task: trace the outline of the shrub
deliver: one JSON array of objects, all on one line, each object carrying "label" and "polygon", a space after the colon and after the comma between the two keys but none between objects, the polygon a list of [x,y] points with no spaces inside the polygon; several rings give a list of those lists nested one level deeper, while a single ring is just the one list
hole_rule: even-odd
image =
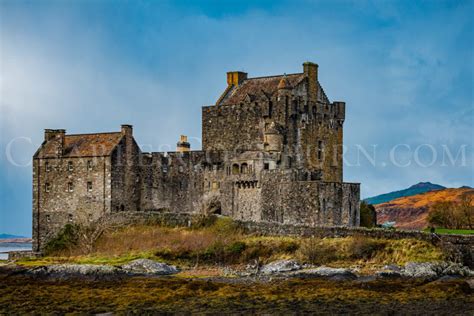
[{"label": "shrub", "polygon": [[307,262],[313,264],[325,264],[334,261],[338,259],[338,250],[336,246],[331,244],[325,243],[321,240],[316,238],[310,238],[303,241],[297,252],[297,257],[302,261]]},{"label": "shrub", "polygon": [[349,245],[349,249],[348,253],[350,258],[355,259],[362,259],[366,260],[370,259],[374,257],[377,251],[380,251],[384,249],[386,245],[385,241],[371,239],[366,237],[360,236],[355,236]]},{"label": "shrub", "polygon": [[363,200],[360,204],[360,226],[369,228],[377,226],[376,213],[374,206],[364,201]]},{"label": "shrub", "polygon": [[55,254],[60,253],[66,251],[71,252],[77,245],[79,241],[79,228],[77,225],[67,224],[62,228],[58,234],[47,242],[44,249],[45,254]]},{"label": "shrub", "polygon": [[227,250],[230,254],[235,255],[239,255],[246,249],[246,245],[244,242],[240,241],[237,241],[227,247]]}]

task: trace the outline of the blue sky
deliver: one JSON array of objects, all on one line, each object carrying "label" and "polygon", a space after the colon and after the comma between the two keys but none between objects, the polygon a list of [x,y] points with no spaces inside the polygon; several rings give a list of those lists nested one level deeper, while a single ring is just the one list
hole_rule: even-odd
[{"label": "blue sky", "polygon": [[180,134],[190,135],[193,148],[199,148],[201,131],[200,106],[213,104],[226,85],[225,71],[242,70],[253,76],[300,72],[302,62],[309,60],[319,64],[319,78],[330,100],[346,100],[347,108],[344,139],[347,149],[344,179],[350,182],[361,182],[363,197],[400,189],[421,181],[429,181],[452,187],[474,185],[473,150],[474,135],[473,75],[474,1],[162,1],[3,1],[0,6],[0,232],[31,235],[31,156],[42,141],[44,128],[64,128],[71,133],[117,131],[122,123],[134,124],[134,135],[145,151],[160,151],[173,148]]}]

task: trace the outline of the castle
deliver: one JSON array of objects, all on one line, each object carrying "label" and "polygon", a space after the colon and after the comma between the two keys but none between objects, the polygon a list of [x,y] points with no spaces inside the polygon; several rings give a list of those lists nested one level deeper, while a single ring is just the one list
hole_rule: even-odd
[{"label": "castle", "polygon": [[253,78],[248,78],[245,72],[227,72],[227,86],[215,104],[202,107],[202,150],[192,151],[185,135],[181,136],[175,152],[142,152],[134,138],[132,126],[123,124],[120,132],[88,134],[68,134],[62,129],[46,129],[43,143],[33,157],[33,250],[40,251],[48,240],[68,223],[92,223],[113,212],[173,212],[219,214],[246,221],[262,221],[314,226],[359,226],[359,183],[343,183],[342,149],[345,102],[330,102],[318,80],[318,64],[304,62],[302,73]]}]

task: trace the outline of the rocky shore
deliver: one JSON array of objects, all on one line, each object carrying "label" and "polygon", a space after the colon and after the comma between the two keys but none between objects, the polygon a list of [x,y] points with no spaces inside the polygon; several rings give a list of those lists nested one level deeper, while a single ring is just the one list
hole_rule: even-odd
[{"label": "rocky shore", "polygon": [[[357,268],[337,268],[322,266],[303,265],[294,260],[278,260],[262,266],[255,266],[249,265],[243,269],[235,269],[228,267],[223,269],[224,273],[220,276],[209,277],[209,279],[221,279],[219,280],[242,278],[257,281],[265,281],[271,279],[287,279],[296,278],[300,279],[321,278],[338,281],[351,280],[371,280],[388,278],[393,279],[419,279],[430,281],[446,278],[453,278],[466,279],[470,285],[474,287],[474,272],[467,267],[451,262],[425,262],[421,263],[409,262],[405,266],[387,265],[371,274],[360,274]],[[136,276],[154,277],[161,276],[169,276],[178,274],[181,270],[175,266],[147,259],[137,259],[126,264],[117,266],[109,265],[79,264],[56,264],[40,266],[29,268],[12,263],[0,265],[0,275],[20,275],[32,277],[58,279],[81,278],[94,280],[113,279]]]},{"label": "rocky shore", "polygon": [[403,266],[389,265],[371,274],[363,273],[355,268],[343,268],[303,265],[293,260],[278,260],[262,266],[230,267],[221,267],[218,275],[200,276],[189,274],[193,269],[181,269],[164,263],[146,259],[138,259],[122,265],[66,264],[55,264],[33,267],[22,266],[12,263],[0,265],[0,314],[8,314],[13,310],[20,314],[63,314],[70,313],[97,314],[104,313],[133,315],[138,314],[174,313],[185,314],[280,314],[291,315],[296,313],[341,314],[400,315],[436,315],[443,314],[470,315],[474,307],[473,285],[474,275],[472,271],[457,264],[445,262],[409,263]]}]

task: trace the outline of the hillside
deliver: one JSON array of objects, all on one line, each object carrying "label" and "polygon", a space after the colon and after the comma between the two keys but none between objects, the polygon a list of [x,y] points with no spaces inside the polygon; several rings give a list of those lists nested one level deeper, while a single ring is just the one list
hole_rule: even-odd
[{"label": "hillside", "polygon": [[8,239],[21,238],[25,238],[27,237],[21,236],[8,234],[0,233],[0,239]]},{"label": "hillside", "polygon": [[401,190],[388,193],[372,197],[365,199],[366,202],[373,205],[378,204],[385,203],[398,198],[404,197],[411,196],[427,192],[436,190],[445,189],[445,187],[437,184],[433,184],[429,182],[421,182],[406,189]]},{"label": "hillside", "polygon": [[466,195],[472,195],[474,198],[474,189],[470,188],[451,188],[449,189],[437,190],[411,196],[402,197],[388,202],[375,205],[377,213],[377,223],[383,223],[387,221],[394,221],[397,228],[410,229],[423,229],[428,225],[427,218],[429,206],[437,202],[450,201],[457,201]]}]

